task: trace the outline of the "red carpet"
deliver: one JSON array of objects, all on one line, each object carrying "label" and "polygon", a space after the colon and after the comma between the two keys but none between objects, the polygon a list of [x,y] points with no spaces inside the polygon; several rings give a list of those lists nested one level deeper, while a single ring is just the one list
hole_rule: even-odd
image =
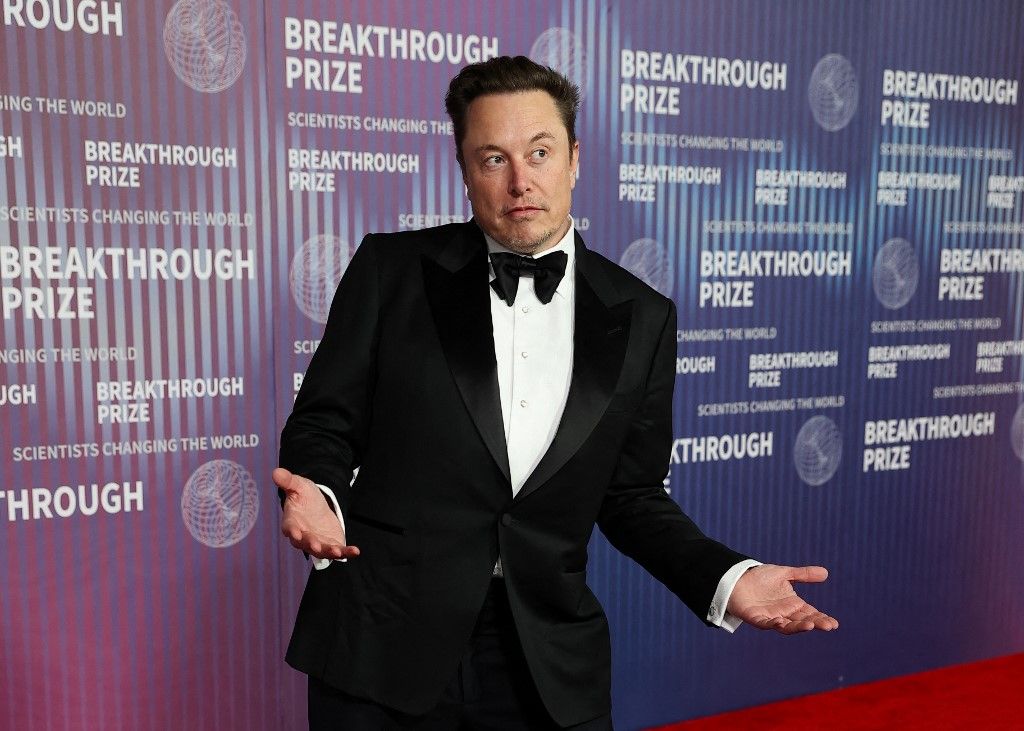
[{"label": "red carpet", "polygon": [[661,727],[650,731],[698,731],[784,729],[791,731],[834,729],[1024,729],[1024,653],[1000,658],[884,680]]}]

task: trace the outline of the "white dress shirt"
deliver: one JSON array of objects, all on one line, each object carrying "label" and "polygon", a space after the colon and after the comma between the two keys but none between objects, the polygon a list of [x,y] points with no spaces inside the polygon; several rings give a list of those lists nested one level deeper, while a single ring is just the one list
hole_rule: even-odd
[{"label": "white dress shirt", "polygon": [[[519,491],[552,443],[568,398],[573,359],[574,306],[575,296],[575,252],[574,231],[571,225],[565,236],[553,247],[544,251],[540,257],[561,251],[568,256],[565,272],[550,302],[545,305],[537,298],[531,276],[521,277],[513,306],[509,305],[489,287],[492,324],[501,407],[508,453],[513,496]],[[489,253],[511,252],[486,235]],[[490,281],[496,278],[490,267]]]},{"label": "white dress shirt", "polygon": [[[575,245],[574,229],[572,225],[557,244],[541,253],[541,257],[561,250],[568,256],[565,273],[549,303],[543,305],[535,294],[532,277],[525,276],[520,279],[514,302],[511,307],[489,286],[491,314],[501,409],[507,447],[513,496],[519,491],[552,443],[568,398],[572,372],[575,289]],[[742,621],[724,611],[738,578],[749,568],[760,563],[746,559],[732,567],[721,579],[709,609],[706,621],[732,632]],[[321,486],[343,526],[344,521],[333,493]],[[485,234],[489,253],[510,251]],[[330,559],[314,559],[314,567],[320,569],[330,565]],[[500,556],[493,572],[501,576]],[[489,280],[494,281],[493,267],[489,267]]]}]

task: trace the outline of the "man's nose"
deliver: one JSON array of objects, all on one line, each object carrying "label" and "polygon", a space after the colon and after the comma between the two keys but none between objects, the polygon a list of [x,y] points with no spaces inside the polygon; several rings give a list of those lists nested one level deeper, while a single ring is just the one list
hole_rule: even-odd
[{"label": "man's nose", "polygon": [[522,196],[531,189],[529,169],[526,163],[521,161],[513,161],[509,166],[508,192],[514,196]]}]

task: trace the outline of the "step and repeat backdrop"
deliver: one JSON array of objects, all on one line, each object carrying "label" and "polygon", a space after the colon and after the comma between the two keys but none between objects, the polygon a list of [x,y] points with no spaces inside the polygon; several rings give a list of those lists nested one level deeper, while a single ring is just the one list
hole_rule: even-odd
[{"label": "step and repeat backdrop", "polygon": [[301,728],[305,681],[281,659],[308,564],[279,537],[277,497],[269,479],[281,428],[322,331],[334,290],[363,234],[468,220],[470,214],[442,101],[448,81],[465,63],[520,53],[560,70],[580,86],[581,169],[572,210],[586,243],[676,301],[679,308],[674,444],[666,460],[666,489],[711,535],[766,561],[829,566],[833,577],[804,594],[843,622],[839,634],[784,639],[745,629],[732,636],[703,628],[669,593],[595,537],[588,578],[613,623],[616,725],[630,729],[1024,649],[1024,285],[1024,104],[1022,100],[1024,16],[1014,2],[609,2],[448,3],[201,0],[0,0],[0,477],[0,727],[34,729]]}]

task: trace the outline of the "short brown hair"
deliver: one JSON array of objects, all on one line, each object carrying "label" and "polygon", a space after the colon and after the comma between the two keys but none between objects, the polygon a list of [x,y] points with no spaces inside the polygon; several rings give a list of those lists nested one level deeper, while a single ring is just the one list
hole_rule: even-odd
[{"label": "short brown hair", "polygon": [[522,55],[513,57],[502,56],[466,66],[451,81],[445,99],[446,110],[453,123],[457,159],[461,167],[464,163],[460,146],[466,134],[465,123],[469,104],[481,95],[544,91],[552,97],[567,132],[570,148],[576,143],[575,122],[580,97],[579,88],[563,75]]}]

